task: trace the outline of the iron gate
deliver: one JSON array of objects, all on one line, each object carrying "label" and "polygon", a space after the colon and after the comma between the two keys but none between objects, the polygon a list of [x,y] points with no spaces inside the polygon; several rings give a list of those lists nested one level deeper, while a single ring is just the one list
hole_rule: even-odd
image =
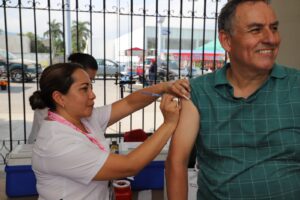
[{"label": "iron gate", "polygon": [[[29,92],[38,89],[39,67],[45,67],[57,62],[66,62],[66,57],[72,52],[87,52],[99,59],[116,61],[119,66],[124,65],[131,72],[128,76],[131,81],[135,79],[134,70],[140,69],[137,79],[140,87],[148,86],[147,67],[147,59],[156,59],[164,67],[165,73],[155,75],[155,82],[186,77],[190,78],[198,74],[193,74],[193,69],[203,74],[209,68],[213,70],[222,65],[226,58],[225,53],[218,50],[217,39],[217,17],[220,9],[226,0],[119,0],[86,1],[70,0],[36,0],[25,1],[3,0],[0,4],[0,49],[3,55],[0,54],[0,65],[6,72],[1,75],[8,83],[7,88],[0,91],[0,155],[4,164],[6,155],[17,143],[26,143],[30,126],[33,111],[29,108],[28,99]],[[120,76],[106,76],[107,67],[104,63],[104,73],[95,84],[99,84],[98,105],[105,105],[123,97],[124,92],[130,93],[135,90],[136,85],[119,85]],[[139,128],[151,132],[162,122],[155,102],[151,107],[151,113],[150,118],[144,108],[136,118],[134,113],[124,121],[117,124],[109,133],[121,134],[128,130]],[[34,63],[35,75],[33,80],[26,80],[28,58]],[[19,70],[19,74],[9,69],[12,62],[10,53],[17,54]],[[210,40],[214,43],[208,54],[205,46]],[[115,88],[117,94],[123,94],[112,98],[110,96],[111,88]],[[174,71],[172,67],[172,62],[179,67]],[[125,65],[120,58],[127,58]],[[139,62],[135,61],[136,56],[140,57]],[[175,76],[169,76],[172,72]]]}]

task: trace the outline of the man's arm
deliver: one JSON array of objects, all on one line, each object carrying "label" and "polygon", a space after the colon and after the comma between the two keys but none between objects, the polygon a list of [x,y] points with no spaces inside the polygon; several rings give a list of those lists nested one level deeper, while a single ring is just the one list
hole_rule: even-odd
[{"label": "man's arm", "polygon": [[188,183],[187,168],[190,154],[196,139],[199,127],[200,116],[197,109],[191,101],[182,100],[182,107],[180,115],[180,119],[175,132],[172,138],[166,163],[166,172],[167,188],[168,200],[186,200],[188,192]]}]

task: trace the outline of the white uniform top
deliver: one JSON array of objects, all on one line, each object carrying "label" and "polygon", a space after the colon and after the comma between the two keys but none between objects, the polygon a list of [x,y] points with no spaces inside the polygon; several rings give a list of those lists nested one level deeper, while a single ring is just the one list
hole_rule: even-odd
[{"label": "white uniform top", "polygon": [[102,167],[109,155],[109,145],[106,141],[104,135],[111,113],[111,105],[93,109],[91,117],[82,120],[85,126],[91,131],[90,135],[97,138],[100,143],[105,147],[106,151],[101,150],[97,145],[93,143],[83,134],[64,124],[54,121],[44,120],[41,127],[34,145],[33,150],[32,165],[37,181],[37,190],[39,194],[39,200],[108,200],[109,196],[108,181],[92,181],[93,178]]},{"label": "white uniform top", "polygon": [[48,110],[48,108],[44,108],[46,109],[35,109],[34,111],[34,115],[33,122],[30,134],[27,142],[29,143],[27,144],[33,144],[35,141],[41,125],[43,121],[47,116]]}]

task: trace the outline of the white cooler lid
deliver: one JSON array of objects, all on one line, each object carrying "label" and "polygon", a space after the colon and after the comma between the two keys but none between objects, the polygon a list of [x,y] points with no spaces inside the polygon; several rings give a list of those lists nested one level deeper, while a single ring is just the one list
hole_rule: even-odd
[{"label": "white cooler lid", "polygon": [[10,159],[21,158],[31,158],[32,156],[32,154],[33,144],[19,144],[21,145],[17,145],[13,150],[13,151],[9,153],[9,157]]},{"label": "white cooler lid", "polygon": [[32,165],[31,158],[19,158],[17,159],[7,159],[7,161],[6,165],[9,166],[15,166],[28,165]]},{"label": "white cooler lid", "polygon": [[[119,144],[119,150],[120,154],[127,154],[131,151],[136,148],[141,144],[144,142],[122,142],[120,143]],[[167,157],[168,153],[169,146],[169,142],[168,142],[161,151],[153,160],[154,161],[165,161]]]},{"label": "white cooler lid", "polygon": [[31,161],[32,155],[33,144],[20,144],[15,147],[12,152],[10,152],[8,156],[6,161],[8,166],[12,166],[27,165],[31,165]]}]

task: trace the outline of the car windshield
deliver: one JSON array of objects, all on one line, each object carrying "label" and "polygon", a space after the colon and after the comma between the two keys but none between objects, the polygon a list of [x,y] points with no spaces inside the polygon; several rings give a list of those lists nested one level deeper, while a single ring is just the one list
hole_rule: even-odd
[{"label": "car windshield", "polygon": [[[105,60],[106,66],[110,65],[108,66],[113,66],[117,67],[119,65],[117,63],[111,60],[107,59]],[[98,65],[104,65],[104,59],[96,59]]]},{"label": "car windshield", "polygon": [[168,66],[167,62],[162,62],[162,66],[166,68],[169,66],[169,70],[170,69],[178,70],[179,69],[178,64],[176,61],[169,61],[169,65]]},{"label": "car windshield", "polygon": [[[2,49],[0,49],[0,57],[4,58],[5,60],[6,58],[6,51]],[[18,59],[16,58],[18,57],[13,54],[9,52],[8,51],[8,55],[9,59]]]},{"label": "car windshield", "polygon": [[104,64],[104,60],[102,59],[96,59],[98,65],[103,65]]}]

